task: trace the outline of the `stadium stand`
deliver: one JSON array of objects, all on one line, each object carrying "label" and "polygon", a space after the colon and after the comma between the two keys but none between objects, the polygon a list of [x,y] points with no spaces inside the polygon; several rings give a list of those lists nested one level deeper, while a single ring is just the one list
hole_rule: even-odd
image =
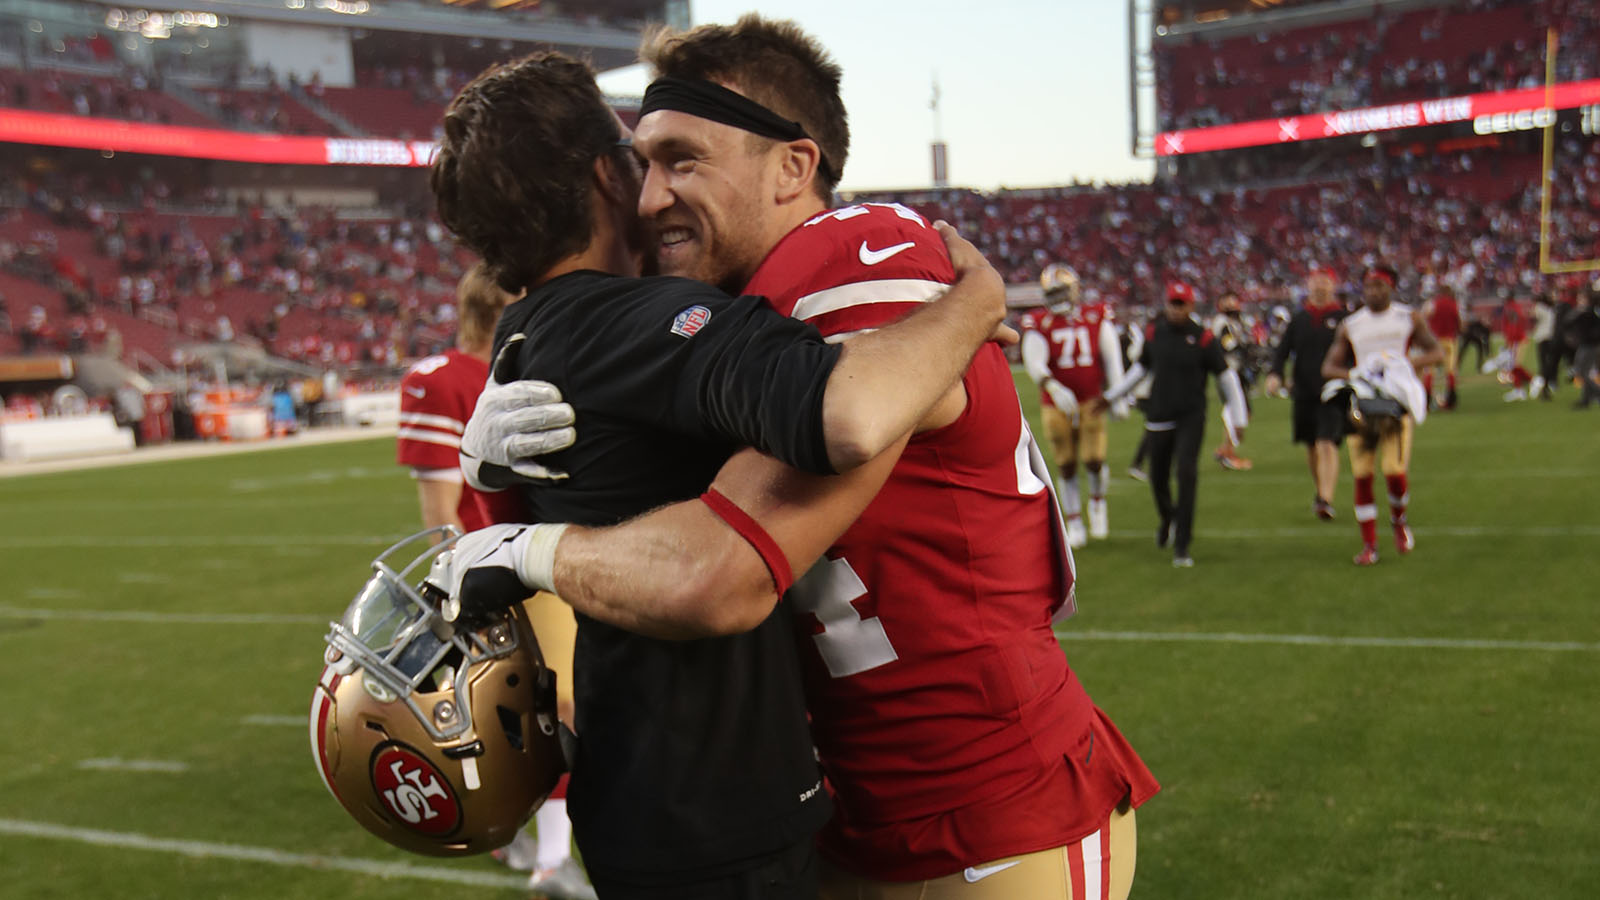
[{"label": "stadium stand", "polygon": [[1591,79],[1600,69],[1600,45],[1595,40],[1600,14],[1592,0],[1558,0],[1530,3],[1519,0],[1460,0],[1433,8],[1394,13],[1381,11],[1360,19],[1208,40],[1191,37],[1160,41],[1156,48],[1162,130],[1199,127],[1278,116],[1543,85],[1545,29],[1555,24],[1563,32],[1559,80]]}]

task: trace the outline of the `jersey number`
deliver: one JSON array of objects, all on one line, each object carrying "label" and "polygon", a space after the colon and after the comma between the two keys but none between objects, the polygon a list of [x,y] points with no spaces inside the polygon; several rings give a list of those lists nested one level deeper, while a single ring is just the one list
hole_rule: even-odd
[{"label": "jersey number", "polygon": [[1058,368],[1091,367],[1094,362],[1088,327],[1079,325],[1051,330],[1052,340],[1061,346],[1061,351],[1056,364]]},{"label": "jersey number", "polygon": [[[822,625],[823,630],[812,637],[832,678],[848,677],[895,661],[899,657],[878,617],[863,618],[853,601],[867,595],[867,588],[847,560],[823,558],[793,584],[787,596],[798,610],[812,614]],[[1030,431],[1024,423],[1015,453],[1018,492],[1026,497],[1048,490],[1047,470]]]},{"label": "jersey number", "polygon": [[841,678],[860,673],[895,661],[898,657],[878,617],[863,618],[851,601],[867,595],[867,589],[847,560],[823,558],[792,585],[788,596],[798,609],[812,614],[822,623],[823,631],[813,636],[816,646],[832,677]]}]

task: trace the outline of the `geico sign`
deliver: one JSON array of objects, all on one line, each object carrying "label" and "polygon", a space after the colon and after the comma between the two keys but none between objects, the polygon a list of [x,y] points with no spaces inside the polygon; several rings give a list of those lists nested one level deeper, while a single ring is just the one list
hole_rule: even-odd
[{"label": "geico sign", "polygon": [[1553,109],[1541,108],[1537,109],[1478,116],[1473,121],[1474,130],[1479,135],[1495,134],[1544,128],[1554,124],[1556,120],[1556,113]]}]

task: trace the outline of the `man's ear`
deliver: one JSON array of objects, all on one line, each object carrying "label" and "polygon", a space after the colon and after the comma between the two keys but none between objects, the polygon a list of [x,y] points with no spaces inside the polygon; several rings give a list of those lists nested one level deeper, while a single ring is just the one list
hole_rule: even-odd
[{"label": "man's ear", "polygon": [[779,150],[781,155],[775,188],[775,200],[780,204],[788,203],[805,193],[812,191],[819,172],[822,157],[818,145],[812,139],[802,139],[781,144]]},{"label": "man's ear", "polygon": [[602,155],[596,159],[593,172],[597,190],[610,202],[616,204],[633,205],[637,203],[637,195],[630,196],[628,186],[622,173],[610,155]]}]

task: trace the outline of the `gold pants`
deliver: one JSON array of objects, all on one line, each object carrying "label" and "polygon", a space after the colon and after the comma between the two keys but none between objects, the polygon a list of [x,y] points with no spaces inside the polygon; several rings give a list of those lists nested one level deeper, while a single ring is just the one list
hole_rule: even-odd
[{"label": "gold pants", "polygon": [[878,882],[852,875],[823,862],[819,900],[1126,900],[1131,889],[1136,864],[1136,827],[1134,810],[1126,807],[1113,812],[1105,827],[1079,842],[1026,855],[995,860],[951,875],[923,882]]},{"label": "gold pants", "polygon": [[1384,475],[1396,475],[1407,473],[1411,456],[1414,428],[1414,420],[1408,415],[1401,418],[1399,428],[1386,430],[1377,435],[1375,446],[1369,444],[1367,439],[1362,433],[1353,434],[1348,443],[1352,474],[1359,478],[1373,475],[1380,456]]},{"label": "gold pants", "polygon": [[1047,442],[1051,449],[1054,464],[1059,467],[1074,467],[1081,458],[1085,462],[1103,462],[1107,455],[1108,445],[1105,412],[1092,412],[1085,408],[1080,408],[1078,426],[1074,426],[1067,415],[1054,407],[1041,405],[1040,412]]}]

